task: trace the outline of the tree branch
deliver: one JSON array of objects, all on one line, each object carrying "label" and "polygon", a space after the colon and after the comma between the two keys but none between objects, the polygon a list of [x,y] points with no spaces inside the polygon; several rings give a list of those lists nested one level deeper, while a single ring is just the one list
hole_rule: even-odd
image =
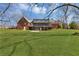
[{"label": "tree branch", "polygon": [[3,12],[0,13],[0,16],[4,14],[8,9],[10,6],[10,2]]},{"label": "tree branch", "polygon": [[79,11],[79,7],[75,5],[69,4],[64,4],[62,5],[57,7],[52,10],[51,11],[46,17],[49,17],[55,10],[60,8],[64,6],[71,6],[77,8]]}]

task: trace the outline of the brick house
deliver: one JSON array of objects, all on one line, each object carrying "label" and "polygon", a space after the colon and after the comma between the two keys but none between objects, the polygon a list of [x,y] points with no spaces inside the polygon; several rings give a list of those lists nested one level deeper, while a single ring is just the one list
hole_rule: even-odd
[{"label": "brick house", "polygon": [[55,20],[51,22],[50,25],[52,29],[55,28],[56,29],[61,27],[61,22],[57,21],[56,22]]},{"label": "brick house", "polygon": [[22,29],[27,30],[25,29],[34,30],[47,30],[55,28],[59,28],[60,24],[59,26],[59,22],[55,21],[50,22],[50,20],[48,19],[33,19],[32,23],[31,21],[30,23],[27,18],[23,17],[17,22],[17,29]]},{"label": "brick house", "polygon": [[33,19],[32,23],[31,21],[32,25],[30,28],[33,30],[47,30],[51,28],[50,25],[49,19]]},{"label": "brick house", "polygon": [[27,19],[24,17],[22,17],[17,23],[17,27],[15,28],[20,29],[29,29],[29,25],[28,27],[29,24],[28,19]]}]

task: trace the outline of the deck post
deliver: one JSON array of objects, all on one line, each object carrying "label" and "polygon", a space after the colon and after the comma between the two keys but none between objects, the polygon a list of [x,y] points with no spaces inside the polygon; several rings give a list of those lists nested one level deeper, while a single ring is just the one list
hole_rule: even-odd
[{"label": "deck post", "polygon": [[42,30],[41,26],[40,28],[40,32]]},{"label": "deck post", "polygon": [[26,27],[24,26],[23,30],[26,30]]}]

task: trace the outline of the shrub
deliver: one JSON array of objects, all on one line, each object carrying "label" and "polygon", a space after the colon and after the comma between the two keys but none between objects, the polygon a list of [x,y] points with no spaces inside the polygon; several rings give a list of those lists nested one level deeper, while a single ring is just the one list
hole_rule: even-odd
[{"label": "shrub", "polygon": [[73,21],[69,24],[70,28],[71,29],[78,29],[78,24],[75,22]]}]

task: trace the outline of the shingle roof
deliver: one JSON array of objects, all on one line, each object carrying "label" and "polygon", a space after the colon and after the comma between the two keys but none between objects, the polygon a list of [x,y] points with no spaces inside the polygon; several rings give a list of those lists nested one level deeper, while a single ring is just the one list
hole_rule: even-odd
[{"label": "shingle roof", "polygon": [[21,17],[17,22],[18,23],[21,19],[25,19],[26,21],[30,23],[31,21],[30,22],[28,18],[24,16],[25,17]]},{"label": "shingle roof", "polygon": [[43,23],[49,22],[49,19],[33,19],[33,21],[31,22],[40,23],[40,22]]},{"label": "shingle roof", "polygon": [[26,20],[25,17],[22,17],[17,23],[24,21],[28,22],[27,18]]}]

